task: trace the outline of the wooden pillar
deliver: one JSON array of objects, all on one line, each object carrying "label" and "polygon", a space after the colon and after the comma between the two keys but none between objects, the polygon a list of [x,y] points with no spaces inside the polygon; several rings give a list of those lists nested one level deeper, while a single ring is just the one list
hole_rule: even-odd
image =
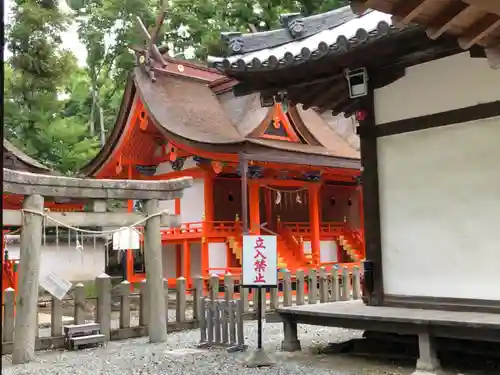
[{"label": "wooden pillar", "polygon": [[[382,253],[380,219],[379,196],[378,165],[378,154],[377,150],[376,125],[374,109],[374,91],[372,87],[369,87],[369,94],[361,99],[358,120],[359,125],[358,132],[360,139],[361,163],[363,167],[362,172],[363,198],[364,230],[366,254],[366,260],[371,262],[373,283],[373,290],[368,299],[368,305],[383,305],[384,293],[382,267]],[[365,273],[365,281],[367,276]]]},{"label": "wooden pillar", "polygon": [[[134,261],[133,250],[131,249],[127,249],[126,254],[126,279],[130,282],[132,281],[134,272]],[[134,208],[134,201],[132,200],[128,200],[127,203],[127,210],[129,213],[133,212]],[[131,289],[133,289],[133,286],[131,286]]]},{"label": "wooden pillar", "polygon": [[310,216],[311,236],[311,249],[313,264],[314,266],[318,266],[320,262],[320,201],[319,196],[321,184],[317,183],[311,183],[308,188],[309,198],[309,212]]},{"label": "wooden pillar", "polygon": [[[146,221],[144,232],[144,241],[147,285],[148,291],[148,303],[149,321],[148,330],[150,342],[165,342],[167,338],[167,327],[163,278],[162,255],[162,248],[160,227],[161,219],[159,215]],[[159,204],[157,199],[146,200],[145,207],[145,212],[148,216],[159,212]]]},{"label": "wooden pillar", "polygon": [[243,234],[245,235],[249,233],[248,202],[248,159],[246,159],[246,155],[241,151],[239,154],[239,161],[240,165],[239,166],[241,177],[241,184],[242,208],[241,215]]},{"label": "wooden pillar", "polygon": [[201,251],[201,260],[202,276],[208,276],[209,260],[209,242],[207,236],[210,230],[212,223],[214,220],[214,177],[212,171],[205,171],[204,176],[204,224],[204,237],[202,238]]},{"label": "wooden pillar", "polygon": [[258,235],[260,234],[260,185],[255,181],[249,181],[248,186],[249,192],[248,190],[249,200],[249,226],[251,234]]},{"label": "wooden pillar", "polygon": [[[12,356],[12,363],[17,364],[26,363],[35,359],[35,339],[38,329],[37,308],[42,240],[43,222],[43,216],[25,211],[23,216],[20,249],[20,256],[19,273],[20,277],[17,298],[17,303],[15,323],[15,331]],[[43,212],[44,208],[44,198],[39,195],[32,195],[25,198],[23,205],[23,209],[30,210],[37,212]]]},{"label": "wooden pillar", "polygon": [[272,222],[273,218],[272,217],[272,193],[270,189],[265,189],[265,207],[266,213],[265,211],[266,222],[268,223],[267,227],[270,228],[274,228],[275,224],[275,223]]},{"label": "wooden pillar", "polygon": [[190,271],[191,269],[190,260],[191,262],[190,255],[190,245],[188,241],[184,239],[183,248],[183,269],[182,276],[189,282],[191,275]]},{"label": "wooden pillar", "polygon": [[[181,262],[182,256],[182,246],[181,244],[177,244],[175,245],[176,267],[176,278],[178,278],[182,276],[182,266]],[[181,214],[181,199],[176,197],[175,201],[174,212],[177,216]]]}]

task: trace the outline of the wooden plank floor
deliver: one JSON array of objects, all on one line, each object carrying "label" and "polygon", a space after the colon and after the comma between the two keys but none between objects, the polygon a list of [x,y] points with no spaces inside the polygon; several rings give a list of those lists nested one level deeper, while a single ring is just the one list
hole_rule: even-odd
[{"label": "wooden plank floor", "polygon": [[[324,318],[354,320],[365,320],[382,322],[407,323],[418,325],[463,326],[470,328],[485,328],[500,329],[500,314],[488,313],[464,312],[437,310],[429,310],[408,308],[367,306],[361,301],[356,301],[336,302],[319,304],[284,307],[276,309],[277,313],[286,315],[309,316],[313,316],[317,318]],[[320,323],[321,319],[317,321]]]}]

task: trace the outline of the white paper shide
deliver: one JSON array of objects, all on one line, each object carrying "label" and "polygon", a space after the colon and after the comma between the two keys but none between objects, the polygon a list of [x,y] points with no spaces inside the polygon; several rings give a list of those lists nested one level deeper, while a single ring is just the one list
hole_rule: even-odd
[{"label": "white paper shide", "polygon": [[121,250],[136,249],[140,249],[140,235],[139,231],[134,228],[125,228],[117,232],[113,233],[113,237],[112,242],[113,246],[113,250]]},{"label": "white paper shide", "polygon": [[49,272],[41,277],[39,285],[53,296],[60,300],[64,297],[72,286],[72,283],[68,281],[63,279],[53,272]]},{"label": "white paper shide", "polygon": [[243,237],[242,271],[243,275],[243,285],[248,286],[274,286],[278,284],[277,261],[277,240],[276,236],[264,235],[265,236],[251,235],[247,235]]}]

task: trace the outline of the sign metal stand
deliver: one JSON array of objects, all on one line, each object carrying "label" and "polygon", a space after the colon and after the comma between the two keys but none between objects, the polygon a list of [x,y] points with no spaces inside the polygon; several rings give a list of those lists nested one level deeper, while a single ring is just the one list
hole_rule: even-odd
[{"label": "sign metal stand", "polygon": [[[272,366],[276,363],[269,356],[263,348],[263,340],[262,336],[263,332],[263,296],[262,292],[263,288],[271,287],[277,287],[277,241],[276,236],[253,236],[249,235],[248,215],[248,157],[241,151],[239,157],[240,163],[242,198],[243,249],[242,254],[242,287],[251,288],[256,288],[257,296],[257,304],[256,308],[258,329],[257,332],[257,346],[256,350],[252,351],[247,359],[246,363],[248,367],[265,367]],[[261,262],[259,267],[256,266],[257,262]],[[262,278],[264,282],[256,282]],[[257,273],[256,269],[260,269],[261,272]]]}]

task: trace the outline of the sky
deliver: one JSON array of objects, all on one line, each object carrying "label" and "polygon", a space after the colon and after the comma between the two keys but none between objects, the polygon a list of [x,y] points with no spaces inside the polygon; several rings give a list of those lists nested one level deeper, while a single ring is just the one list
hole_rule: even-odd
[{"label": "sky", "polygon": [[[76,23],[73,23],[66,32],[62,35],[63,44],[63,48],[69,49],[74,53],[78,60],[79,65],[84,66],[86,62],[87,53],[85,48],[78,38],[77,29]],[[12,1],[10,0],[4,0],[4,14],[6,18],[5,22],[6,26],[9,22],[10,12]],[[64,0],[60,0],[60,8],[64,11],[71,11]],[[4,54],[4,58],[9,58],[9,53],[5,47]]]}]

